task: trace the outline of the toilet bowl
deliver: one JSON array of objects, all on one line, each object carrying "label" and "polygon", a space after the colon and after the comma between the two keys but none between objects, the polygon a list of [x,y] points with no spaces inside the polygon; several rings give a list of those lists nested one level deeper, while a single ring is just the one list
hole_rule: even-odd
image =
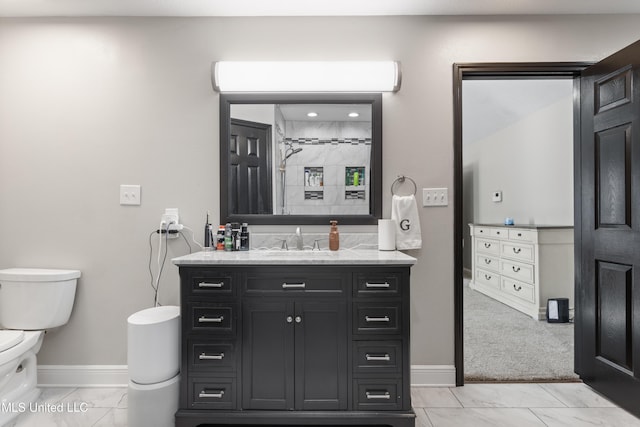
[{"label": "toilet bowl", "polygon": [[21,413],[29,411],[29,404],[37,399],[40,392],[37,387],[37,361],[36,356],[42,345],[45,330],[63,325],[68,321],[73,305],[77,280],[80,276],[80,270],[23,269],[13,269],[0,270],[0,426],[6,425]]}]

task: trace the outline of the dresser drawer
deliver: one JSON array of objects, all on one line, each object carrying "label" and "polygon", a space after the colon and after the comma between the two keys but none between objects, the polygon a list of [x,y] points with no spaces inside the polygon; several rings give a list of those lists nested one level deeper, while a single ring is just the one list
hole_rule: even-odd
[{"label": "dresser drawer", "polygon": [[476,239],[475,248],[478,253],[481,253],[498,256],[500,253],[500,242],[496,240],[480,239]]},{"label": "dresser drawer", "polygon": [[400,273],[392,273],[356,273],[354,276],[354,296],[358,297],[377,296],[381,296],[385,295],[392,296],[396,296],[400,295],[402,291],[401,287],[402,281],[402,277]]},{"label": "dresser drawer", "polygon": [[501,270],[501,274],[518,280],[533,284],[534,282],[534,269],[533,265],[521,263],[514,261],[504,260],[500,261]]},{"label": "dresser drawer", "polygon": [[279,270],[280,271],[267,272],[247,273],[246,278],[246,294],[258,294],[274,296],[279,296],[291,294],[326,293],[341,294],[345,288],[345,279],[343,275],[327,273],[323,274],[315,273],[311,274],[299,273],[301,274],[289,273]]},{"label": "dresser drawer", "polygon": [[236,284],[234,283],[233,274],[231,273],[208,270],[204,269],[200,271],[197,270],[192,272],[187,280],[190,286],[192,295],[205,296],[209,295],[214,296],[233,296],[235,293]]},{"label": "dresser drawer", "polygon": [[234,342],[228,342],[202,343],[202,340],[188,339],[188,356],[191,369],[199,371],[224,372],[236,372],[236,350]]},{"label": "dresser drawer", "polygon": [[508,237],[508,232],[509,230],[505,228],[492,228],[491,231],[491,237],[499,239],[507,239]]},{"label": "dresser drawer", "polygon": [[490,227],[475,227],[474,230],[474,236],[479,237],[486,237],[488,238],[492,236],[492,232],[494,229]]},{"label": "dresser drawer", "polygon": [[401,334],[401,303],[356,303],[354,310],[354,333],[359,334]]},{"label": "dresser drawer", "polygon": [[476,254],[476,267],[495,272],[499,272],[500,268],[499,262],[499,258],[483,254]]},{"label": "dresser drawer", "polygon": [[535,240],[535,232],[531,230],[519,229],[513,229],[509,231],[508,239],[514,240],[533,243]]},{"label": "dresser drawer", "polygon": [[534,245],[524,243],[508,242],[502,242],[500,245],[502,257],[533,263],[535,259]]},{"label": "dresser drawer", "polygon": [[399,341],[354,341],[354,373],[366,374],[389,373],[396,373],[400,374],[402,371],[402,343]]},{"label": "dresser drawer", "polygon": [[479,283],[487,285],[496,289],[500,289],[500,277],[499,273],[487,271],[480,269],[476,269],[476,272],[474,280]]},{"label": "dresser drawer", "polygon": [[371,379],[356,379],[354,382],[354,409],[362,411],[387,410],[398,410],[402,408],[402,381],[399,379],[383,379],[379,380]]},{"label": "dresser drawer", "polygon": [[204,378],[194,378],[190,380],[190,387],[188,399],[192,408],[213,409],[236,409],[236,378],[222,378],[218,379]]},{"label": "dresser drawer", "polygon": [[226,303],[217,304],[197,303],[189,303],[187,309],[189,314],[188,321],[188,329],[193,332],[204,332],[208,334],[222,334],[235,335],[236,331],[236,320],[238,312],[238,308],[236,304]]},{"label": "dresser drawer", "polygon": [[502,290],[509,295],[530,303],[535,303],[535,289],[534,285],[528,284],[515,280],[508,278],[502,277]]}]

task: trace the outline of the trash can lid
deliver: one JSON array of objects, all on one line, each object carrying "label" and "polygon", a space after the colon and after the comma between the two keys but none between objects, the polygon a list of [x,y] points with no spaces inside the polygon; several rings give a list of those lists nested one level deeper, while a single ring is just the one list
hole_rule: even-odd
[{"label": "trash can lid", "polygon": [[180,317],[180,307],[176,306],[161,306],[159,307],[155,307],[139,311],[129,316],[128,321],[129,324],[138,325],[144,325],[161,323],[167,321]]}]

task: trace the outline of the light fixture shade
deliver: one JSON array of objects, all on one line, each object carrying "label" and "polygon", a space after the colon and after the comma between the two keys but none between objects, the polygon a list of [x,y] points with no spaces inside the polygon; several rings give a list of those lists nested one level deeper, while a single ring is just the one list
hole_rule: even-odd
[{"label": "light fixture shade", "polygon": [[302,62],[267,62],[221,61],[212,63],[212,81],[214,89],[219,92],[384,92],[389,91],[394,92],[400,90],[401,76],[399,63],[394,61],[349,61],[327,62],[322,61]]}]

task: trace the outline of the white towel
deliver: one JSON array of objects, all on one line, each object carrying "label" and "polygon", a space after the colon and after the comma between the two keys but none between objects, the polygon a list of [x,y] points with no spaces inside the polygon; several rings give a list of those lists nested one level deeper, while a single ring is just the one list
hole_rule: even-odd
[{"label": "white towel", "polygon": [[391,216],[396,222],[396,248],[399,250],[420,249],[422,245],[421,231],[418,213],[417,203],[414,195],[406,196],[401,196],[393,195],[392,200],[392,212]]}]

